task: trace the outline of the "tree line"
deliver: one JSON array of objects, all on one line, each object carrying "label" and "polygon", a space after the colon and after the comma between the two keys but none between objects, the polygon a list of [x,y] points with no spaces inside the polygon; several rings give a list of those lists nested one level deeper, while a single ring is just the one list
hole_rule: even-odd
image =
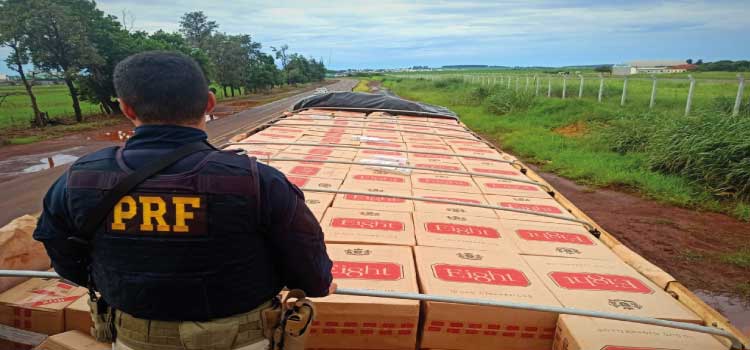
[{"label": "tree line", "polygon": [[79,101],[86,101],[100,105],[103,112],[110,114],[120,113],[112,80],[112,73],[117,63],[131,54],[154,50],[176,51],[188,55],[197,61],[211,83],[219,85],[225,96],[234,96],[237,91],[261,91],[285,84],[295,84],[324,80],[326,71],[323,61],[290,52],[288,46],[272,47],[271,53],[261,52],[262,45],[247,34],[229,34],[219,31],[219,25],[214,21],[210,21],[201,11],[185,13],[180,19],[180,30],[172,33],[161,30],[151,33],[130,29],[116,18],[98,9],[94,0],[0,0],[0,45],[10,48],[10,53],[5,60],[7,66],[19,76],[29,97],[34,116],[33,125],[43,127],[47,121],[37,102],[27,67],[31,64],[37,70],[61,79],[67,86],[77,122],[84,120]]}]

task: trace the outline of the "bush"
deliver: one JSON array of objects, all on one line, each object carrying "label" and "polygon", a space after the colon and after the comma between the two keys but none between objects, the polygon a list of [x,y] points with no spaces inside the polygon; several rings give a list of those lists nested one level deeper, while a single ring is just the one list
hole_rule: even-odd
[{"label": "bush", "polygon": [[484,101],[484,107],[489,112],[498,115],[504,115],[516,111],[525,110],[532,106],[535,100],[534,96],[530,93],[518,92],[507,89],[497,89],[489,96]]},{"label": "bush", "polygon": [[603,136],[607,139],[610,150],[621,154],[625,154],[631,152],[641,152],[645,151],[651,140],[655,132],[659,127],[661,115],[649,113],[640,114],[634,113],[625,113],[617,116],[613,119],[607,122],[608,126],[603,131]]},{"label": "bush", "polygon": [[706,113],[695,117],[674,119],[657,130],[647,150],[652,168],[663,172],[677,174],[702,184],[719,196],[730,197],[746,201],[750,200],[750,136],[750,119],[743,117],[731,117],[721,113]]}]

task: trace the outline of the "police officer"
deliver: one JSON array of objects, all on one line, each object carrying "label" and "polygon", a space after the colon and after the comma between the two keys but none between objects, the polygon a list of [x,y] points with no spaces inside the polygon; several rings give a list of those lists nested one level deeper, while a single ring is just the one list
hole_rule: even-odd
[{"label": "police officer", "polygon": [[[111,317],[117,334],[116,349],[178,350],[183,349],[242,349],[263,342],[258,315],[284,287],[303,290],[308,296],[321,297],[332,291],[331,261],[327,255],[320,226],[304,202],[303,194],[278,171],[237,152],[219,151],[208,145],[204,115],[211,112],[216,102],[200,67],[190,58],[179,53],[147,52],[128,57],[115,67],[114,82],[122,112],[136,126],[134,134],[123,147],[106,148],[80,158],[51,187],[44,199],[42,213],[33,238],[44,243],[55,270],[63,277],[80,285],[93,287],[114,311]],[[82,249],[80,233],[88,215],[101,205],[100,201],[124,178],[189,143],[202,143],[206,146],[186,156],[140,184],[120,199],[90,237],[82,237],[91,244]]]}]

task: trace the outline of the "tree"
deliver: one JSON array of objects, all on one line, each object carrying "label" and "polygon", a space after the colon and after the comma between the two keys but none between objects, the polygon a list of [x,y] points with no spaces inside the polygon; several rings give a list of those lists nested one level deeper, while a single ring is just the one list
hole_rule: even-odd
[{"label": "tree", "polygon": [[611,75],[612,71],[612,65],[600,65],[602,66],[598,66],[594,69],[596,72],[603,73],[607,73]]},{"label": "tree", "polygon": [[270,47],[275,54],[276,59],[280,60],[284,77],[286,84],[290,84],[288,64],[289,64],[289,58],[287,53],[288,49],[288,45],[285,44],[278,48],[274,47]]},{"label": "tree", "polygon": [[45,126],[45,121],[39,109],[36,98],[33,92],[32,85],[27,78],[23,66],[29,63],[28,40],[27,31],[28,18],[24,7],[25,1],[14,0],[0,1],[0,46],[6,46],[10,48],[11,52],[5,61],[9,69],[18,73],[29,97],[34,117],[34,125],[40,127]]},{"label": "tree", "polygon": [[698,59],[695,64],[697,65],[701,65],[703,64],[703,60],[702,59]]},{"label": "tree", "polygon": [[180,24],[180,33],[182,33],[187,41],[192,47],[204,50],[208,48],[209,41],[214,32],[218,28],[218,24],[214,21],[209,21],[202,11],[187,12],[181,17]]},{"label": "tree", "polygon": [[690,58],[685,61],[687,64],[693,64],[693,59]]},{"label": "tree", "polygon": [[28,0],[30,6],[26,10],[29,14],[29,47],[33,64],[43,71],[61,77],[68,88],[73,104],[76,119],[79,123],[83,118],[78,97],[79,93],[74,82],[85,66],[99,62],[101,58],[98,54],[88,35],[91,30],[92,19],[103,16],[102,12],[97,10],[94,2],[85,0]]},{"label": "tree", "polygon": [[280,83],[281,75],[275,63],[273,56],[259,52],[255,57],[251,58],[250,63],[247,67],[246,78],[244,85],[246,89],[257,93],[260,90],[268,90]]}]

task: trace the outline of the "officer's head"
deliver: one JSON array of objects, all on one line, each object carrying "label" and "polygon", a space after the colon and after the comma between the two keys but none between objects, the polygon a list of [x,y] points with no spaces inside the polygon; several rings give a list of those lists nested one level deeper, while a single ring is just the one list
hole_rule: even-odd
[{"label": "officer's head", "polygon": [[114,71],[113,80],[122,111],[136,126],[144,124],[167,124],[205,128],[205,114],[212,110],[216,102],[214,94],[209,91],[208,83],[199,65],[189,57],[179,53],[159,51],[150,51],[130,56],[117,64]]}]

